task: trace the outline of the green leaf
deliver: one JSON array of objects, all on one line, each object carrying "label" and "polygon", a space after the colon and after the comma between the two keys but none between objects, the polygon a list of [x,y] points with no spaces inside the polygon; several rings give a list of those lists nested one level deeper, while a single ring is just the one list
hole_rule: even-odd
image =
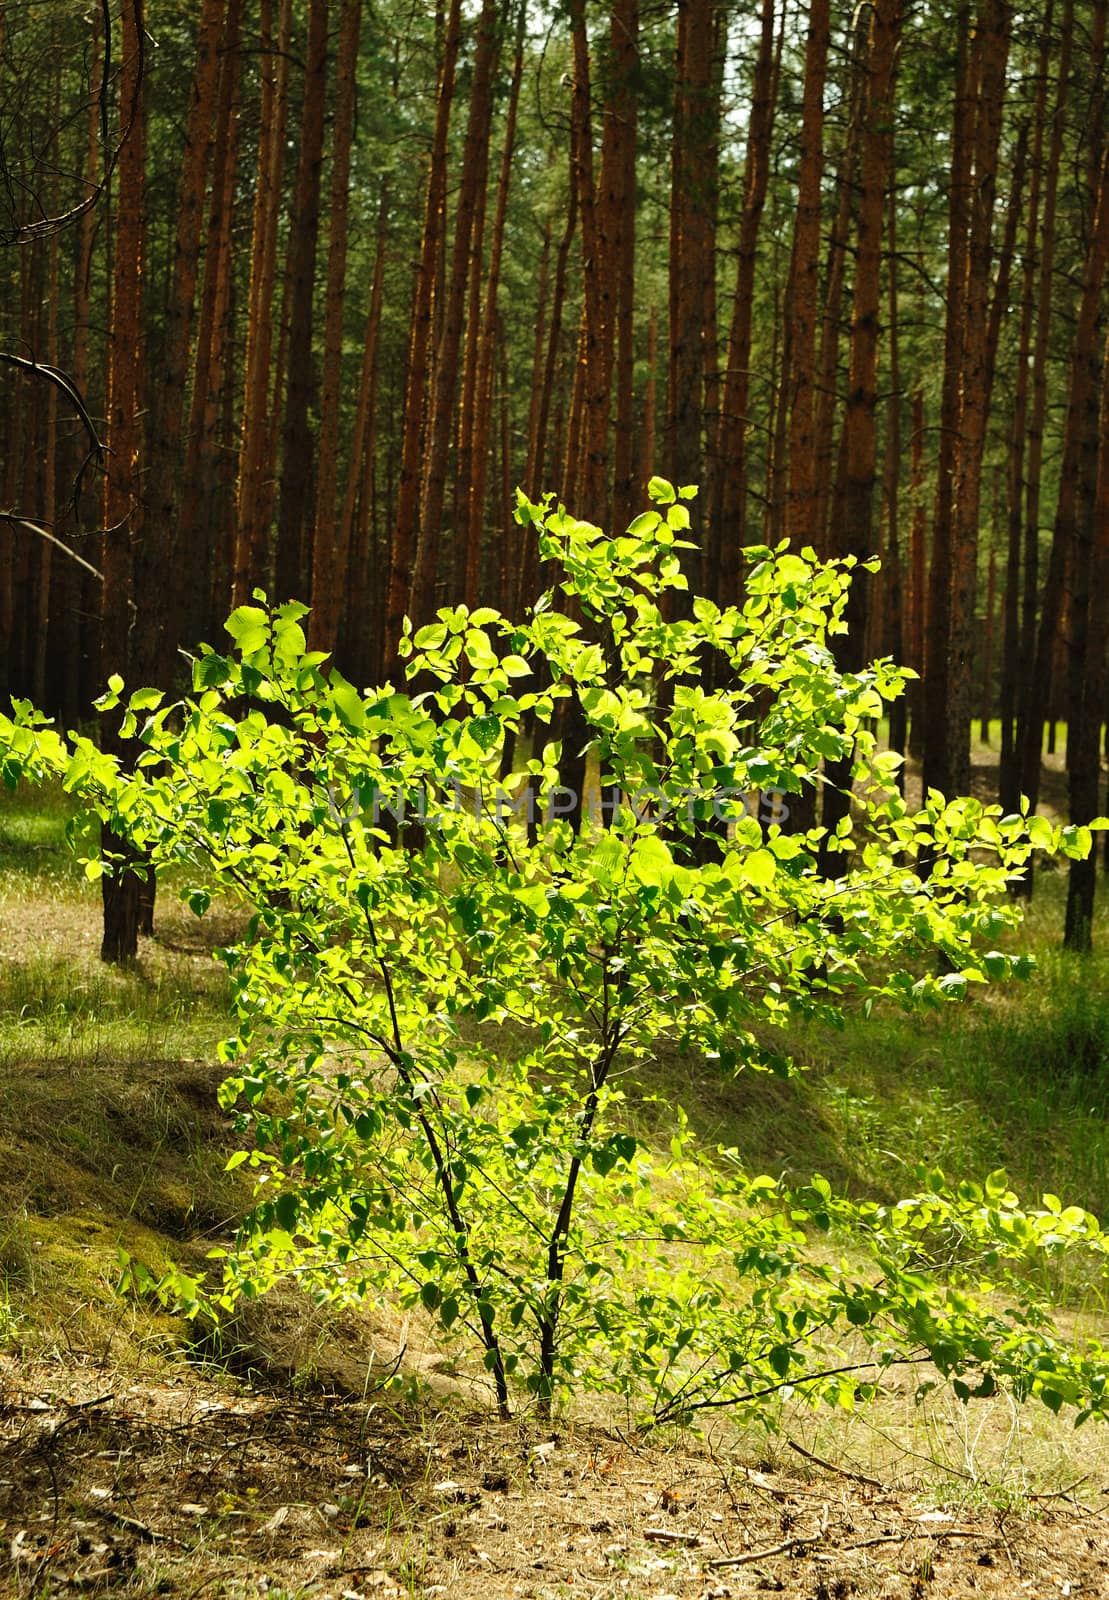
[{"label": "green leaf", "polygon": [[748,885],[757,889],[768,888],[777,875],[777,861],[772,852],[762,847],[742,853],[733,853],[728,858],[728,876],[739,885]]},{"label": "green leaf", "polygon": [[675,500],[675,490],[670,482],[658,476],[651,476],[647,486],[647,492],[650,499],[658,503],[669,504]]},{"label": "green leaf", "polygon": [[1055,848],[1055,831],[1047,818],[1035,815],[1028,819],[1028,835],[1031,843],[1036,848],[1049,851]]},{"label": "green leaf", "polygon": [[232,612],[225,625],[226,631],[231,635],[243,657],[251,655],[266,644],[269,627],[269,618],[267,612],[257,606],[243,605]]},{"label": "green leaf", "polygon": [[783,1379],[787,1377],[792,1363],[792,1353],[788,1345],[778,1345],[770,1350],[768,1358],[770,1367],[778,1377]]},{"label": "green leaf", "polygon": [[669,848],[658,835],[646,835],[637,840],[631,852],[630,867],[637,880],[646,885],[665,885],[673,875],[674,865],[673,858]]},{"label": "green leaf", "polygon": [[353,731],[363,731],[367,725],[366,707],[360,694],[354,687],[333,670],[329,680],[329,692],[331,701],[340,720],[344,726]]},{"label": "green leaf", "polygon": [[499,718],[493,715],[483,715],[471,719],[467,727],[471,736],[483,752],[488,753],[494,749],[500,737],[502,724]]}]

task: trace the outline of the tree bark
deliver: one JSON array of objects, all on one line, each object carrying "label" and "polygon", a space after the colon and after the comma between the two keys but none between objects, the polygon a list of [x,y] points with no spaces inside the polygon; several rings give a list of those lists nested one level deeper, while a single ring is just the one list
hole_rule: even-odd
[{"label": "tree bark", "polygon": [[[1041,698],[1035,713],[1027,719],[1022,739],[1022,790],[1034,811],[1039,796],[1044,703],[1056,704],[1054,694],[1048,697],[1047,686],[1058,682],[1054,669],[1057,635],[1061,620],[1067,568],[1081,533],[1080,498],[1090,478],[1097,451],[1099,412],[1100,349],[1097,339],[1097,326],[1109,258],[1109,143],[1103,154],[1097,203],[1085,264],[1072,355],[1068,406],[1060,472],[1060,486],[1037,634],[1033,681]],[[1025,875],[1025,892],[1031,891],[1030,876]]]},{"label": "tree bark", "polygon": [[342,0],[338,56],[328,226],[328,259],[315,524],[312,537],[311,634],[315,647],[333,653],[337,641],[344,598],[349,586],[349,542],[347,528],[336,504],[339,460],[343,333],[346,281],[351,152],[354,121],[356,77],[361,21],[361,0]]},{"label": "tree bark", "polygon": [[168,690],[176,668],[175,649],[181,634],[183,584],[164,582],[165,572],[180,572],[194,555],[182,545],[179,509],[183,458],[182,439],[205,198],[210,161],[220,61],[219,52],[225,12],[223,0],[204,0],[197,31],[197,58],[192,81],[177,204],[172,276],[167,304],[163,352],[152,393],[155,423],[150,435],[146,528],[142,545],[137,551],[137,584],[144,610],[141,676],[151,683]]},{"label": "tree bark", "polygon": [[[119,91],[120,144],[117,171],[117,210],[108,385],[109,458],[105,489],[102,553],[101,676],[117,672],[126,678],[130,672],[133,583],[133,543],[142,526],[140,461],[142,452],[141,395],[143,376],[141,366],[142,292],[145,237],[145,104],[144,21],[141,0],[127,0],[122,9]],[[116,963],[132,960],[137,953],[139,925],[138,878],[125,864],[134,857],[106,824],[100,834],[104,856],[121,858],[110,876],[102,877],[103,930],[101,960]],[[123,762],[129,756],[120,734],[121,710],[116,710],[102,720],[102,747]]]},{"label": "tree bark", "polygon": [[[863,560],[874,553],[873,507],[876,467],[877,360],[881,295],[882,226],[885,194],[891,178],[894,73],[901,20],[900,0],[877,0],[871,12],[860,150],[860,177],[847,403],[843,434],[841,501],[843,513],[835,555]],[[836,656],[841,670],[854,673],[864,665],[868,600],[867,573],[855,567],[846,614],[847,630],[837,641]],[[853,756],[827,763],[821,820],[828,840],[849,810]],[[842,867],[842,853],[822,846],[820,865],[825,876],[839,877]]]},{"label": "tree bark", "polygon": [[815,524],[815,364],[819,303],[819,271],[824,153],[824,93],[830,37],[830,0],[811,0],[806,38],[801,124],[797,205],[787,303],[784,309],[783,335],[790,352],[788,403],[788,459],[787,524],[789,537],[796,548],[819,545],[822,537]]},{"label": "tree bark", "polygon": [[[954,468],[951,519],[952,566],[947,664],[947,697],[940,787],[957,794],[969,793],[979,516],[982,468],[994,376],[997,330],[989,314],[992,265],[992,229],[1011,25],[1008,0],[986,0],[978,21],[975,40],[979,57],[973,180],[961,360],[959,419]],[[1007,302],[1008,263],[1012,257],[1023,155],[1019,150],[1008,236],[994,304],[1000,310]]]},{"label": "tree bark", "polygon": [[445,31],[437,89],[436,120],[428,178],[420,255],[410,326],[400,466],[386,599],[382,665],[386,676],[392,669],[411,590],[410,571],[420,512],[420,467],[433,321],[433,291],[443,247],[449,124],[461,34],[461,0],[451,0]]},{"label": "tree bark", "polygon": [[233,551],[231,603],[235,608],[247,602],[255,585],[268,583],[269,534],[263,480],[274,464],[267,460],[268,406],[277,264],[277,244],[288,109],[288,84],[293,0],[280,0],[276,37],[273,26],[273,0],[262,0],[261,47],[264,59],[262,71],[259,146],[253,217],[247,313],[235,542]]},{"label": "tree bark", "polygon": [[669,374],[667,404],[668,474],[677,486],[699,483],[703,463],[704,387],[705,357],[703,345],[706,286],[715,268],[715,243],[709,230],[707,200],[716,179],[712,169],[716,116],[712,62],[715,24],[715,0],[683,0],[679,7],[672,159],[669,285]]},{"label": "tree bark", "polygon": [[480,17],[452,248],[451,264],[444,297],[444,321],[436,357],[432,402],[428,422],[428,441],[419,522],[419,532],[412,576],[412,611],[415,622],[425,622],[433,614],[448,463],[451,443],[471,245],[478,199],[486,184],[492,107],[492,73],[498,50],[497,7],[494,0],[484,0]]},{"label": "tree bark", "polygon": [[291,293],[287,366],[288,375],[282,436],[281,486],[276,553],[276,591],[280,599],[304,595],[309,581],[308,516],[313,500],[313,446],[309,413],[315,389],[313,354],[313,313],[319,221],[327,70],[328,0],[309,0],[307,53],[296,188],[290,222],[289,255]]},{"label": "tree bark", "polygon": [[[462,508],[466,550],[464,599],[472,607],[478,604],[482,539],[484,531],[491,406],[484,403],[484,396],[491,396],[498,343],[498,302],[509,190],[515,149],[517,111],[523,74],[526,10],[521,3],[518,14],[517,32],[492,233],[490,257],[477,340],[476,392],[483,397],[474,420],[467,502]],[[511,515],[511,506],[503,502],[499,521]]]},{"label": "tree bark", "polygon": [[734,604],[739,600],[741,552],[745,543],[748,483],[747,436],[749,422],[755,273],[759,231],[768,187],[775,104],[775,0],[762,0],[759,46],[754,68],[751,109],[745,157],[743,207],[740,220],[735,293],[728,346],[717,450],[721,473],[710,525],[709,561],[714,570],[721,604]]},{"label": "tree bark", "polygon": [[[1073,824],[1087,824],[1098,815],[1102,723],[1106,712],[1106,652],[1109,639],[1109,450],[1104,442],[1109,436],[1109,349],[1103,359],[1099,430],[1101,439],[1093,518],[1082,523],[1075,548],[1069,647],[1067,759],[1069,818]],[[1064,936],[1066,948],[1083,951],[1091,949],[1096,877],[1096,845],[1085,860],[1070,862]]]}]

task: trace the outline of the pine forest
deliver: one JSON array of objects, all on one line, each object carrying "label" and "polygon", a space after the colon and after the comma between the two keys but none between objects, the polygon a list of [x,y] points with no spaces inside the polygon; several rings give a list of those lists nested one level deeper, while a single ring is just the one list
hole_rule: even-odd
[{"label": "pine forest", "polygon": [[[999,748],[998,797],[1007,811],[1039,797],[1042,746],[1065,727],[1069,817],[1080,824],[1099,812],[1109,575],[1109,368],[1105,358],[1109,216],[1105,0],[831,6],[828,0],[518,3],[381,0],[105,0],[99,8],[52,0],[0,12],[0,686],[78,725],[109,673],[170,689],[194,646],[257,590],[311,604],[310,641],[360,684],[395,676],[403,617],[427,623],[442,604],[492,604],[519,616],[543,587],[535,538],[512,518],[517,486],[618,531],[641,510],[652,474],[699,489],[686,565],[697,592],[726,605],[743,592],[745,546],[767,544],[882,560],[855,584],[842,666],[889,655],[920,675],[893,710],[888,741],[920,762],[925,788],[967,792],[974,727]],[[1067,937],[1089,938],[1094,859],[1073,867]]]}]

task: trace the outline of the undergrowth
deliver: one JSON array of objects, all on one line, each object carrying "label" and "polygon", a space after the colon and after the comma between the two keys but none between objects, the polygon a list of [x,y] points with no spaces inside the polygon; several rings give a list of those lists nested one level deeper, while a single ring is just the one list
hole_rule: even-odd
[{"label": "undergrowth", "polygon": [[[114,1294],[120,1247],[156,1268],[171,1258],[199,1260],[212,1240],[227,1236],[247,1198],[244,1183],[223,1171],[233,1138],[214,1096],[222,1073],[213,1048],[228,1026],[224,978],[207,947],[237,920],[232,907],[210,935],[167,891],[160,899],[159,932],[130,971],[107,970],[95,957],[100,897],[82,876],[65,842],[66,802],[60,792],[21,792],[0,799],[0,1332],[0,1348],[76,1347],[144,1356],[188,1343],[181,1327],[153,1307],[133,1307],[122,1317]],[[922,1019],[891,1012],[798,1028],[788,1042],[810,1071],[789,1079],[718,1073],[692,1054],[669,1053],[655,1061],[634,1116],[644,1132],[661,1131],[674,1102],[682,1104],[703,1147],[736,1146],[751,1169],[803,1178],[818,1170],[858,1194],[887,1199],[904,1188],[906,1169],[939,1164],[954,1178],[1006,1167],[1015,1190],[1030,1198],[1051,1190],[1104,1216],[1109,1210],[1109,918],[1102,898],[1093,956],[1073,957],[1057,947],[1066,878],[1045,873],[1019,941],[1037,955],[1037,972],[1028,983],[1009,983]],[[1076,1262],[1053,1288],[1079,1313],[1104,1306],[1101,1280]],[[242,1334],[241,1368],[252,1366],[255,1331]],[[287,1303],[275,1317],[278,1324],[297,1320]]]}]

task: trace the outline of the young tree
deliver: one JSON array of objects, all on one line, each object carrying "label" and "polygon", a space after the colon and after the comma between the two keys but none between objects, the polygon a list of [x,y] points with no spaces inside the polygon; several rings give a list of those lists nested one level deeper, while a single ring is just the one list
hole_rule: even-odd
[{"label": "young tree", "polygon": [[[623,1091],[664,1038],[707,1055],[724,1071],[786,1069],[766,1042],[782,1022],[855,1003],[936,1004],[1026,965],[989,947],[1015,913],[1003,889],[1032,847],[1023,822],[964,799],[908,813],[866,725],[904,685],[889,663],[841,674],[829,646],[844,616],[851,565],[820,566],[781,549],[750,550],[745,604],[722,610],[699,596],[686,620],[665,625],[658,600],[684,580],[676,550],[689,504],[656,477],[653,504],[617,540],[549,505],[519,503],[582,621],[577,626],[553,594],[523,622],[452,606],[402,641],[402,660],[430,694],[357,690],[306,652],[301,605],[239,607],[229,619],[232,653],[202,652],[183,704],[140,689],[126,702],[125,727],[143,742],[142,766],[132,775],[82,737],[69,747],[25,705],[0,720],[0,759],[8,776],[53,774],[187,875],[187,899],[201,914],[218,887],[245,894],[256,908],[248,937],[228,953],[239,1032],[221,1050],[230,1073],[220,1099],[255,1136],[231,1160],[257,1173],[256,1205],[216,1287],[175,1272],[158,1285],[134,1263],[130,1281],[220,1311],[289,1275],[325,1299],[396,1297],[437,1317],[444,1338],[477,1355],[503,1414],[519,1389],[548,1417],[560,1396],[585,1387],[624,1395],[634,1413],[659,1421],[689,1419],[705,1408],[770,1405],[783,1389],[846,1407],[872,1394],[892,1367],[934,1363],[963,1398],[999,1387],[1104,1416],[1109,1365],[1096,1342],[1076,1349],[1029,1293],[1026,1265],[1071,1246],[1105,1255],[1109,1239],[1080,1207],[1022,1210],[1002,1171],[955,1187],[937,1170],[892,1206],[846,1200],[819,1174],[799,1189],[744,1171],[735,1152],[699,1164],[679,1109],[661,1155],[628,1127]],[[745,797],[770,777],[793,793],[813,780],[823,752],[855,746],[867,830],[834,885],[813,870],[820,833],[787,834],[749,814]],[[609,827],[577,835],[559,819],[560,774],[551,742],[497,786],[504,739],[529,706],[547,731],[558,700],[573,690],[584,704],[588,739],[621,801]],[[689,797],[706,788],[734,825],[699,861],[682,861],[681,845],[696,829]],[[711,649],[727,656],[726,687],[707,694],[687,682],[692,663]],[[1081,856],[1091,834],[1034,820],[1036,838]],[[403,830],[412,803],[420,811],[422,847],[393,844],[381,824],[387,808]],[[512,806],[533,778],[544,812],[534,844]],[[834,1226],[853,1251],[813,1252],[808,1231]],[[675,683],[665,715],[652,702],[656,675]],[[929,877],[919,870],[922,851],[939,852]],[[123,706],[116,678],[103,709]]]}]

